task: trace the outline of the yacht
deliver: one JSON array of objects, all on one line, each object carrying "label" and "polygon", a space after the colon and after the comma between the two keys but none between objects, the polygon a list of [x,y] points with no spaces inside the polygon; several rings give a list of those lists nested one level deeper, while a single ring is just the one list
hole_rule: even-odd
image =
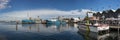
[{"label": "yacht", "polygon": [[[78,26],[79,30],[84,30],[88,30],[92,32],[98,32],[105,31],[109,31],[109,25],[108,24],[104,24],[97,23],[93,24],[88,24],[90,25],[86,24]],[[87,28],[88,28],[89,29],[87,29]]]}]

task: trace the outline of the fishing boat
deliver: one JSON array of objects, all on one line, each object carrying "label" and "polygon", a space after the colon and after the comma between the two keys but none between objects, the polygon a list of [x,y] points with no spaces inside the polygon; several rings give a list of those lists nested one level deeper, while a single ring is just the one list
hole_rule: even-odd
[{"label": "fishing boat", "polygon": [[63,17],[59,16],[57,17],[59,18],[53,18],[46,20],[46,24],[66,24],[66,23],[63,19]]},{"label": "fishing boat", "polygon": [[90,20],[92,19],[85,21],[87,22],[78,27],[80,29],[84,29],[85,31],[87,27],[89,31],[90,30],[92,32],[98,32],[105,31],[109,31],[109,25],[104,23],[103,21],[103,23],[98,20],[99,19],[93,18],[95,19]]},{"label": "fishing boat", "polygon": [[93,25],[93,27],[97,27],[97,31],[98,29],[97,33],[99,31],[109,30],[109,25],[107,24],[99,24],[97,23]]},{"label": "fishing boat", "polygon": [[74,23],[78,23],[80,20],[80,18],[71,18],[71,21],[69,22]]},{"label": "fishing boat", "polygon": [[39,18],[35,18],[29,17],[29,13],[27,13],[27,15],[28,19],[24,19],[20,22],[16,22],[18,23],[27,24],[34,24],[41,23],[41,19],[40,19],[38,15],[37,17]]},{"label": "fishing boat", "polygon": [[108,35],[109,36],[111,35],[108,33],[104,33],[101,35],[98,34],[100,33],[95,33],[83,30],[78,30],[77,34],[78,32],[78,34],[83,36],[84,39],[89,40],[98,40],[107,39]]},{"label": "fishing boat", "polygon": [[22,20],[22,24],[36,24],[41,23],[41,20],[38,15],[38,18],[31,18],[31,17],[28,19],[26,19]]},{"label": "fishing boat", "polygon": [[105,31],[109,31],[109,25],[105,24],[99,24],[97,23],[93,25],[89,24],[91,25],[81,25],[78,27],[80,31],[81,30],[86,30],[87,31],[89,29],[85,29],[88,27],[89,28],[91,32],[98,32]]},{"label": "fishing boat", "polygon": [[107,39],[105,37],[109,36],[108,32],[109,34],[109,25],[105,24],[97,23],[93,24],[83,24],[78,26],[78,30],[79,29],[78,33],[84,36],[85,36],[85,38],[90,40],[94,40]]},{"label": "fishing boat", "polygon": [[85,19],[86,23],[83,24],[85,25],[81,25],[78,27],[80,31],[81,30],[90,31],[96,33],[103,31],[109,32],[109,25],[104,23],[100,22],[99,18],[95,17],[93,17],[89,18],[88,13],[90,12],[88,12],[86,17],[86,21]]},{"label": "fishing boat", "polygon": [[22,20],[22,24],[34,24],[36,22],[33,20],[24,19],[26,20]]},{"label": "fishing boat", "polygon": [[66,22],[58,20],[59,19],[48,19],[50,20],[46,20],[46,24],[65,24]]},{"label": "fishing boat", "polygon": [[38,24],[41,23],[42,19],[40,19],[39,15],[38,17],[33,19],[37,25]]}]

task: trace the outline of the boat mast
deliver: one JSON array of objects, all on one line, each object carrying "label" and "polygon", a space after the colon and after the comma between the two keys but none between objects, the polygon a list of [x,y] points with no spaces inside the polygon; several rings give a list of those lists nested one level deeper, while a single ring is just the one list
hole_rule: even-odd
[{"label": "boat mast", "polygon": [[86,13],[87,21],[86,19],[87,23],[86,26],[87,24],[87,28],[85,28],[89,31],[90,31],[89,24],[89,18],[88,14],[89,12]]},{"label": "boat mast", "polygon": [[27,13],[27,16],[30,21],[29,13]]},{"label": "boat mast", "polygon": [[27,13],[27,17],[29,17],[29,13]]},{"label": "boat mast", "polygon": [[87,14],[92,13],[94,12],[88,12],[86,13],[87,21],[86,19],[87,23],[86,26],[87,24],[87,29],[86,27],[87,31],[90,31],[90,27],[89,29],[90,25],[89,27],[90,22],[89,24],[90,19],[89,21],[89,15]]},{"label": "boat mast", "polygon": [[27,15],[28,19],[31,20],[30,14],[29,13],[31,12],[28,12]]}]

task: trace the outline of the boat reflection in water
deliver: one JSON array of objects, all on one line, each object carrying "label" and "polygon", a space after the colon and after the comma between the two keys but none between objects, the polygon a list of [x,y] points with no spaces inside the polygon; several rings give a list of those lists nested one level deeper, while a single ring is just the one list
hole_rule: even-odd
[{"label": "boat reflection in water", "polygon": [[[83,37],[77,34],[77,27],[78,25],[77,24],[60,24],[60,25],[55,25],[55,24],[21,24],[21,25],[16,25],[16,29],[15,30],[16,30],[16,32],[17,32],[22,35],[21,36],[27,35],[25,33],[27,33],[28,38],[30,36],[31,38],[30,39],[33,38],[34,39],[35,37],[37,37],[38,39],[35,40],[40,40],[43,39],[43,40],[48,40],[49,39],[49,40],[83,40],[83,38],[82,38]],[[34,34],[33,36],[32,34]],[[21,33],[22,32],[22,33]],[[24,34],[24,35],[23,35]],[[30,34],[30,35],[29,35]],[[36,35],[36,36],[35,36]],[[21,37],[20,38],[21,38]]]},{"label": "boat reflection in water", "polygon": [[86,28],[83,29],[82,26],[80,29],[78,26],[79,31],[78,29],[78,34],[82,35],[85,40],[97,40],[97,34],[98,36],[97,32],[94,32],[94,33],[88,30],[87,29],[87,25]]},{"label": "boat reflection in water", "polygon": [[[38,31],[39,32],[40,30],[45,31],[45,30],[48,31],[48,30],[51,30],[51,31],[67,31],[67,30],[73,30],[71,29],[72,26],[73,28],[76,27],[77,28],[78,25],[77,24],[69,25],[69,24],[22,24],[22,26],[21,27],[25,28],[24,30],[26,29],[30,31],[35,31],[34,29],[38,29],[36,31]],[[16,30],[19,30],[19,28],[18,28],[20,26],[16,25]],[[33,29],[33,30],[32,30]]]},{"label": "boat reflection in water", "polygon": [[[118,33],[116,32],[97,32],[99,33],[95,32],[88,31],[81,29],[80,29],[77,27],[82,25],[74,24],[63,24],[59,25],[49,24],[23,24],[21,25],[16,25],[15,29],[17,33],[15,34],[18,34],[22,36],[25,36],[26,34],[26,38],[27,37],[30,39],[35,39],[36,36],[38,38],[35,40],[42,40],[40,39],[47,40],[49,39],[50,40],[119,40],[119,36],[120,36],[118,31]],[[14,35],[16,39],[16,36],[13,31],[13,34],[10,35]],[[19,37],[18,39],[22,38],[23,37]],[[31,35],[31,38],[28,37],[30,37]]]},{"label": "boat reflection in water", "polygon": [[67,32],[65,31],[70,32],[76,32],[77,30],[77,26],[79,25],[75,24],[71,24],[73,25],[67,24],[23,24],[19,25],[16,25],[16,31],[21,31],[28,32],[39,33],[43,33],[40,35],[50,35],[57,34],[63,32]]},{"label": "boat reflection in water", "polygon": [[[33,30],[39,32],[40,30],[39,26],[41,25],[39,24],[22,24],[23,29],[24,28],[28,28],[29,31],[32,31],[32,29],[36,29],[37,30]],[[17,27],[17,29],[18,29],[18,28]]]}]

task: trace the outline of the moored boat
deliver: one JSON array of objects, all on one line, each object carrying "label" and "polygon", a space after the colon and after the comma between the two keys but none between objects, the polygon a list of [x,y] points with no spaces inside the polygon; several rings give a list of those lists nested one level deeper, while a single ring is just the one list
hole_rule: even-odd
[{"label": "moored boat", "polygon": [[48,19],[50,20],[46,20],[46,24],[65,24],[66,22],[58,20],[59,19]]},{"label": "moored boat", "polygon": [[25,19],[27,20],[22,20],[22,24],[34,24],[35,22],[36,21]]},{"label": "moored boat", "polygon": [[63,19],[63,17],[59,16],[57,17],[59,18],[54,18],[46,20],[46,24],[66,24],[66,23]]},{"label": "moored boat", "polygon": [[38,18],[31,18],[31,17],[28,19],[26,19],[22,20],[22,24],[36,24],[41,23],[41,20],[38,15]]},{"label": "moored boat", "polygon": [[87,30],[86,28],[89,27],[90,31],[93,32],[97,32],[104,31],[108,31],[109,30],[109,26],[106,24],[100,24],[96,25],[97,24],[93,25],[82,25],[78,27],[80,29],[88,31]]},{"label": "moored boat", "polygon": [[97,33],[102,31],[106,31],[109,32],[109,25],[104,23],[105,22],[101,23],[103,22],[100,22],[100,18],[98,17],[96,17],[92,16],[94,17],[89,17],[88,14],[90,12],[87,12],[87,17],[86,15],[85,20],[86,24],[85,22],[84,25],[77,27],[80,29],[93,32],[97,32]]}]

